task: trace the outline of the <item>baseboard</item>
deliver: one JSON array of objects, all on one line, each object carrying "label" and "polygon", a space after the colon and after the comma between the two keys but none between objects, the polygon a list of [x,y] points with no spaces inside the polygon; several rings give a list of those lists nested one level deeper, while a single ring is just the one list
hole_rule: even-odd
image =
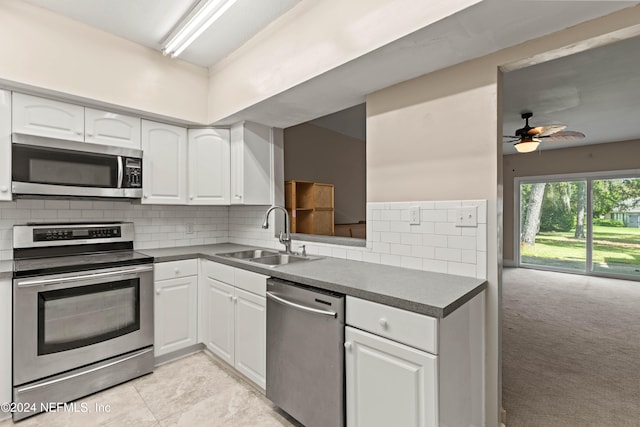
[{"label": "baseboard", "polygon": [[508,259],[503,259],[503,267],[509,267],[511,268],[516,267],[516,264],[514,260]]},{"label": "baseboard", "polygon": [[201,351],[205,348],[204,344],[198,343],[182,349],[160,356],[155,358],[155,367],[187,356]]}]

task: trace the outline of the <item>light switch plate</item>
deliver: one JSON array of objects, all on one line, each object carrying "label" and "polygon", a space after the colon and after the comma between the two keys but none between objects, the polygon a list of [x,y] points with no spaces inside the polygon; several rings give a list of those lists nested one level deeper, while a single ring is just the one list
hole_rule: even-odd
[{"label": "light switch plate", "polygon": [[420,207],[418,206],[413,206],[409,208],[409,221],[410,225],[419,225],[420,223]]},{"label": "light switch plate", "polygon": [[456,227],[477,227],[477,209],[476,205],[471,207],[467,207],[456,209]]}]

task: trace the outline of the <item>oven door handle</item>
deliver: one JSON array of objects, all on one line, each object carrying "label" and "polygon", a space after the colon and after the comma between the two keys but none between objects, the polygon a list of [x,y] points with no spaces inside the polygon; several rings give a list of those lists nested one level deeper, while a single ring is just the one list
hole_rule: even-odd
[{"label": "oven door handle", "polygon": [[102,278],[106,277],[123,275],[128,274],[136,274],[151,271],[153,270],[153,266],[147,266],[143,267],[139,267],[128,269],[122,269],[114,271],[105,272],[74,276],[60,277],[46,279],[26,279],[16,280],[17,287],[38,286],[79,281],[83,281]]}]

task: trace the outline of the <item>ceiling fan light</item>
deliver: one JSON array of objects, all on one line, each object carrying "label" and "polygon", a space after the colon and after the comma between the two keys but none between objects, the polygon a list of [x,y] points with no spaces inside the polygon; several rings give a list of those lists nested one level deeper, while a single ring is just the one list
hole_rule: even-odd
[{"label": "ceiling fan light", "polygon": [[535,151],[538,147],[541,141],[535,138],[531,138],[529,139],[525,139],[520,142],[516,143],[514,146],[517,152],[522,153],[527,153]]}]

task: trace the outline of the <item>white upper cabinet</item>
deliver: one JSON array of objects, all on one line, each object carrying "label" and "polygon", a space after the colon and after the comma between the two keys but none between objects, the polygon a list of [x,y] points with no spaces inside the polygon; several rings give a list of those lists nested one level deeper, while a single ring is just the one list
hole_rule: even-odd
[{"label": "white upper cabinet", "polygon": [[143,204],[187,204],[187,183],[186,163],[187,151],[187,130],[180,127],[142,120],[142,133],[143,167]]},{"label": "white upper cabinet", "polygon": [[231,141],[231,204],[262,205],[271,205],[273,200],[271,186],[273,171],[272,165],[273,151],[273,146],[271,138],[271,127],[249,122],[243,122],[232,126],[230,135]]},{"label": "white upper cabinet", "polygon": [[11,148],[11,93],[8,91],[0,90],[0,201],[6,201],[11,200]]},{"label": "white upper cabinet", "polygon": [[140,149],[141,145],[141,119],[135,117],[87,108],[85,108],[85,141],[88,142],[135,149]]},{"label": "white upper cabinet", "polygon": [[229,129],[189,129],[188,134],[188,204],[207,205],[229,205],[230,179]]},{"label": "white upper cabinet", "polygon": [[12,126],[13,132],[78,141],[84,141],[84,107],[13,92],[13,109]]}]

